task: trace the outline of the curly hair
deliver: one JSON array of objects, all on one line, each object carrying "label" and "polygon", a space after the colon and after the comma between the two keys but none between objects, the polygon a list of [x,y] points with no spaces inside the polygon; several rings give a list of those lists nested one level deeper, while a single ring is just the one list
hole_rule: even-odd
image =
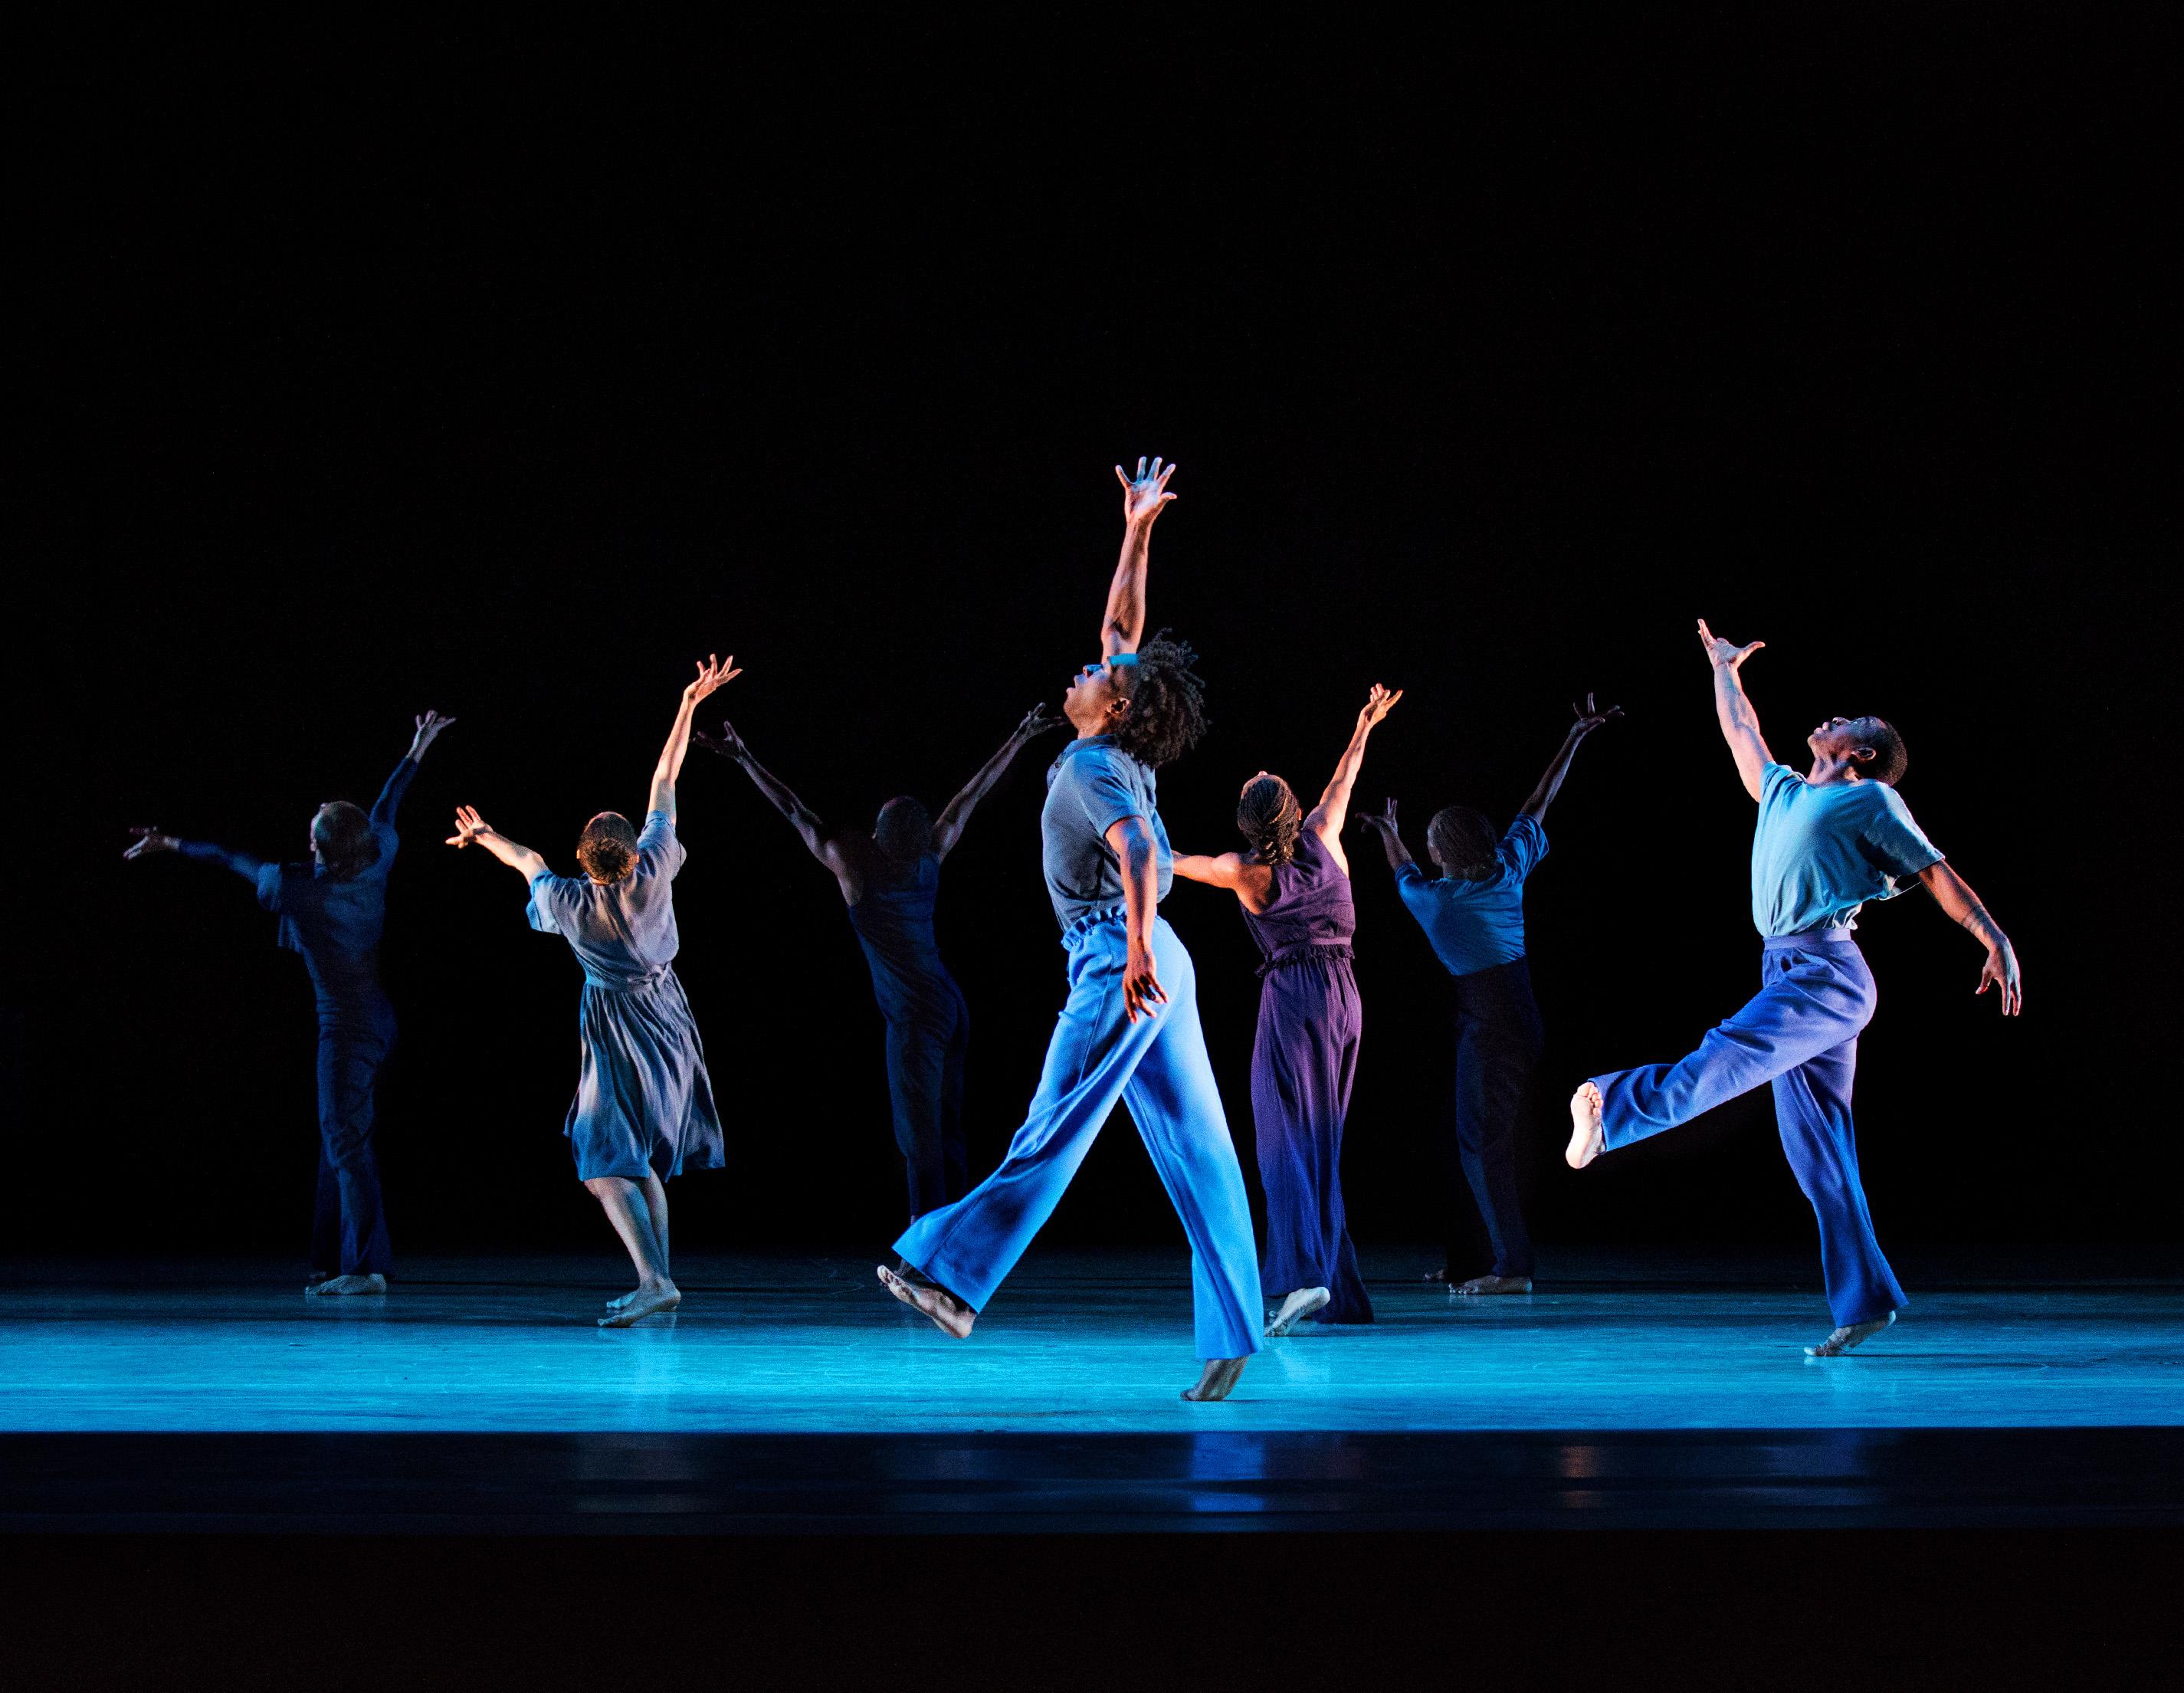
[{"label": "curly hair", "polygon": [[1122,669],[1128,706],[1114,733],[1115,743],[1124,751],[1149,767],[1158,768],[1178,759],[1202,737],[1209,725],[1204,709],[1204,683],[1195,670],[1197,655],[1192,648],[1164,628],[1138,649],[1136,663]]},{"label": "curly hair", "polygon": [[1446,874],[1457,879],[1475,882],[1490,879],[1496,869],[1498,839],[1490,818],[1470,806],[1451,805],[1436,813],[1429,824],[1427,838],[1430,855]]},{"label": "curly hair", "polygon": [[635,866],[638,847],[637,834],[628,820],[619,813],[604,812],[593,818],[585,827],[577,849],[577,860],[588,876],[596,882],[610,883],[626,877]]},{"label": "curly hair", "polygon": [[1259,777],[1246,785],[1240,797],[1236,821],[1259,860],[1270,866],[1285,866],[1292,860],[1301,831],[1302,815],[1298,799],[1287,782],[1275,775]]},{"label": "curly hair", "polygon": [[1888,721],[1875,716],[1866,719],[1875,727],[1877,732],[1869,738],[1876,755],[1871,764],[1858,768],[1863,778],[1893,787],[1908,770],[1908,751],[1899,731]]},{"label": "curly hair", "polygon": [[365,812],[348,801],[334,801],[323,805],[312,821],[311,833],[327,876],[335,880],[348,880],[378,861],[379,845]]}]

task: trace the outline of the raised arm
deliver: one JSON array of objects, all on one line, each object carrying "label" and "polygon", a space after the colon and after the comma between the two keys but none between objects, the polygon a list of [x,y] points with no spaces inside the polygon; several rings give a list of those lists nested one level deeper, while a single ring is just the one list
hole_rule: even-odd
[{"label": "raised arm", "polygon": [[1563,784],[1576,752],[1585,738],[1610,720],[1624,716],[1620,707],[1612,707],[1602,712],[1596,707],[1592,693],[1587,693],[1583,705],[1573,705],[1575,719],[1537,785],[1518,814],[1540,822]]},{"label": "raised arm", "polygon": [[248,855],[208,843],[188,841],[159,833],[153,826],[141,826],[131,830],[137,838],[124,853],[125,860],[135,860],[163,853],[173,853],[184,858],[218,865],[254,884],[265,864]]},{"label": "raised arm", "polygon": [[1315,808],[1305,819],[1305,827],[1318,833],[1323,842],[1339,850],[1339,836],[1345,825],[1354,783],[1360,771],[1369,733],[1402,697],[1402,689],[1390,691],[1379,683],[1372,685],[1366,704],[1360,710],[1351,737]]},{"label": "raised arm", "polygon": [[933,825],[933,849],[936,858],[944,860],[958,840],[975,807],[999,781],[1018,751],[1037,736],[1064,725],[1067,720],[1050,713],[1044,703],[1033,706],[1000,748],[947,805]]},{"label": "raised arm", "polygon": [[676,810],[675,788],[688,747],[695,707],[741,671],[733,666],[733,655],[724,661],[710,654],[707,660],[698,663],[696,677],[683,690],[675,721],[655,767],[648,799],[647,812],[665,811],[672,822]]},{"label": "raised arm", "polygon": [[1241,854],[1232,852],[1214,855],[1176,853],[1171,860],[1173,875],[1196,883],[1236,891],[1240,888],[1245,865]]},{"label": "raised arm", "polygon": [[439,732],[456,720],[428,710],[427,713],[414,717],[415,731],[410,748],[387,781],[370,812],[370,821],[374,827],[393,827],[402,799],[424,755]]},{"label": "raised arm", "polygon": [[1976,994],[1983,994],[1991,985],[1997,988],[2003,1016],[2018,1016],[2022,1005],[2021,977],[2013,946],[1969,885],[1944,860],[1936,862],[1919,872],[1919,879],[1944,912],[1981,942],[1987,952]]},{"label": "raised arm", "polygon": [[1741,647],[1713,636],[1704,619],[1698,620],[1697,632],[1712,667],[1714,697],[1719,721],[1747,794],[1756,801],[1763,796],[1763,769],[1771,758],[1761,733],[1758,716],[1742,687],[1740,672],[1742,663],[1766,643],[1758,640]]},{"label": "raised arm", "polygon": [[1100,630],[1103,659],[1137,651],[1144,637],[1146,618],[1146,582],[1150,531],[1166,504],[1178,497],[1164,490],[1176,467],[1155,457],[1149,472],[1145,459],[1139,459],[1135,479],[1125,474],[1120,465],[1114,467],[1124,494],[1125,532]]},{"label": "raised arm", "polygon": [[1400,872],[1404,866],[1414,865],[1414,860],[1399,833],[1396,800],[1391,797],[1386,800],[1384,811],[1381,813],[1359,812],[1356,821],[1379,835],[1391,871]]},{"label": "raised arm", "polygon": [[455,833],[448,838],[446,844],[459,849],[475,844],[482,847],[503,863],[520,872],[527,885],[539,875],[549,872],[550,867],[540,855],[499,834],[488,825],[474,807],[459,806],[456,812]]},{"label": "raised arm", "polygon": [[794,827],[810,853],[835,875],[847,902],[855,905],[861,896],[861,877],[840,842],[830,834],[821,819],[788,786],[757,760],[729,721],[723,721],[719,738],[696,733],[697,743],[738,765],[763,795]]}]

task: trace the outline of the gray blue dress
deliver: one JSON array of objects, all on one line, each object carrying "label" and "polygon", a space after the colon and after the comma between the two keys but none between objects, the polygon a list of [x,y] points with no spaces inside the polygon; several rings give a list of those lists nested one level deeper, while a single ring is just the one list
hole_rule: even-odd
[{"label": "gray blue dress", "polygon": [[874,853],[859,901],[847,911],[870,968],[876,1000],[885,1019],[887,1066],[894,1134],[906,1167],[911,1219],[962,1196],[968,1186],[962,1119],[963,1077],[968,1028],[967,1008],[961,992],[939,956],[933,924],[940,861],[929,852],[911,865],[895,864]]},{"label": "gray blue dress", "polygon": [[531,881],[528,919],[535,929],[565,938],[585,972],[580,1007],[580,1083],[565,1126],[580,1179],[673,1178],[686,1168],[714,1169],[724,1165],[724,1140],[698,1031],[671,962],[680,950],[671,886],[686,856],[667,812],[648,814],[632,871],[612,884],[543,872]]}]

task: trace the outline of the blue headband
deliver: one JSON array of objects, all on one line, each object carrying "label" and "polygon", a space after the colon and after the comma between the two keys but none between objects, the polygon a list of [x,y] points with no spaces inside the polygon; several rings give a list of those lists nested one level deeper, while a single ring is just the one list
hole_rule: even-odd
[{"label": "blue headband", "polygon": [[1110,667],[1120,667],[1137,665],[1140,661],[1138,653],[1117,653],[1105,660]]}]

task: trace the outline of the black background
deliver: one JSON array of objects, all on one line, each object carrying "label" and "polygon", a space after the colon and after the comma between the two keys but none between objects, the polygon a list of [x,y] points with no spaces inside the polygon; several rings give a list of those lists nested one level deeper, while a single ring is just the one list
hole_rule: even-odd
[{"label": "black background", "polygon": [[[1716,732],[1692,620],[1769,644],[1747,676],[1778,756],[1828,713],[1884,712],[1912,749],[1904,798],[2016,940],[2029,985],[2021,1022],[1973,996],[1981,953],[1918,894],[1868,913],[1882,1008],[1861,1050],[1860,1149],[1886,1242],[2176,1239],[2179,1136],[2165,1078],[2174,927],[2157,846],[2175,599],[2172,190],[2162,160],[2176,43],[2151,12],[1812,10],[1760,32],[1733,9],[1401,36],[1105,19],[1068,37],[821,18],[794,42],[749,34],[114,38],[57,50],[36,74],[18,264],[36,298],[18,333],[34,520],[14,638],[31,805],[19,845],[8,1250],[301,1251],[315,1150],[309,991],[241,883],[181,861],[121,864],[131,822],[292,857],[320,800],[370,800],[426,706],[456,714],[408,800],[384,960],[406,1043],[382,1094],[381,1139],[397,1250],[610,1245],[558,1133],[575,1075],[577,971],[562,944],[527,932],[517,877],[438,844],[459,799],[564,867],[593,810],[634,810],[694,657],[732,650],[748,670],[718,704],[827,818],[863,818],[898,790],[939,803],[1091,653],[1119,527],[1112,463],[1158,451],[1182,465],[1154,547],[1151,614],[1201,646],[1216,727],[1161,785],[1178,847],[1224,850],[1236,786],[1262,764],[1316,789],[1373,680],[1409,690],[1372,746],[1359,799],[1400,795],[1414,848],[1439,804],[1514,810],[1587,688],[1629,713],[1584,748],[1528,899],[1532,962],[1551,1036],[1529,1156],[1541,1241],[1810,1242],[1763,1093],[1577,1178],[1559,1167],[1563,1096],[1583,1073],[1681,1053],[1756,980],[1745,871],[1752,812]],[[876,1010],[833,884],[735,771],[694,753],[682,786],[681,961],[731,1132],[731,1171],[677,1185],[678,1246],[875,1245],[900,1222]],[[1034,832],[1046,740],[986,804],[945,872],[942,940],[971,1002],[973,1170],[991,1167],[1029,1094],[1062,983]],[[1368,1028],[1346,1160],[1353,1228],[1366,1245],[1437,1235],[1449,994],[1368,840],[1354,840]],[[1165,909],[1196,955],[1209,1038],[1247,1170],[1253,955],[1228,896],[1180,886]],[[1169,1241],[1178,1231],[1119,1118],[1061,1207],[1053,1239]]]}]

